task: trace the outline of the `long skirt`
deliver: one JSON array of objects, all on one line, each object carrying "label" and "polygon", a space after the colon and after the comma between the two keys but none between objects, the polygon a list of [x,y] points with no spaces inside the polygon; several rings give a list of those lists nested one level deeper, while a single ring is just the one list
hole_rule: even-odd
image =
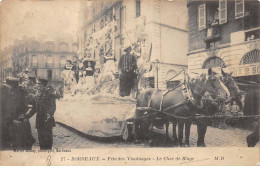
[{"label": "long skirt", "polygon": [[129,96],[131,92],[131,88],[132,89],[134,84],[135,74],[134,72],[123,72],[125,71],[121,72],[120,77],[120,96]]}]

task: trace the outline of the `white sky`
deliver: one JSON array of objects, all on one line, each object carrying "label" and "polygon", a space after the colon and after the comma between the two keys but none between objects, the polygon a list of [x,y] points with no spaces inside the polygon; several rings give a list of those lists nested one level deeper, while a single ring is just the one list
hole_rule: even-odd
[{"label": "white sky", "polygon": [[25,36],[29,38],[33,37],[38,39],[49,40],[63,40],[67,41],[73,37],[75,42],[77,38],[76,34],[78,27],[78,18],[80,6],[80,0],[15,0],[2,0],[0,10],[0,21],[1,19],[0,31],[1,49],[12,44],[13,44],[14,39],[21,39]]}]

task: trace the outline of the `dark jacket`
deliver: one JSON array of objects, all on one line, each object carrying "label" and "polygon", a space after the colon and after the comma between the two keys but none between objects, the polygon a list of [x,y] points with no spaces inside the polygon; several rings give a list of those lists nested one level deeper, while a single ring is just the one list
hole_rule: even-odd
[{"label": "dark jacket", "polygon": [[25,92],[22,87],[18,86],[2,85],[1,88],[0,98],[1,114],[1,132],[0,130],[1,137],[0,135],[1,141],[1,149],[4,148],[26,149],[30,149],[35,140],[34,139],[31,133],[31,129],[29,121],[21,121],[21,117],[27,112],[28,108],[26,103],[25,102]]},{"label": "dark jacket", "polygon": [[1,86],[1,92],[0,96],[1,104],[1,114],[5,115],[3,116],[5,117],[1,119],[7,121],[8,120],[17,119],[20,115],[24,114],[27,110],[28,109],[26,104],[25,103],[25,92],[22,87],[18,86],[16,87],[12,87],[8,85],[5,84]]},{"label": "dark jacket", "polygon": [[119,59],[118,69],[122,71],[129,72],[133,71],[137,69],[137,65],[135,56],[131,55],[130,53],[126,53],[126,54],[121,56],[120,61]]},{"label": "dark jacket", "polygon": [[36,113],[37,113],[36,118],[36,129],[54,127],[55,125],[55,123],[54,114],[56,110],[56,96],[54,93],[54,88],[50,86],[46,86],[48,87],[44,87],[41,89],[37,89],[39,93],[38,97],[37,95],[36,101],[33,106],[33,110],[28,114],[26,115],[28,119],[29,118],[31,117]]}]

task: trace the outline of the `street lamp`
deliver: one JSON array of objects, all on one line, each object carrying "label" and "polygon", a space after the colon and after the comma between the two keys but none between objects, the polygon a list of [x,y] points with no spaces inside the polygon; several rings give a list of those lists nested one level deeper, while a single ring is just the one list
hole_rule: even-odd
[{"label": "street lamp", "polygon": [[157,59],[153,62],[153,63],[156,69],[157,76],[156,74],[157,78],[156,76],[157,80],[157,90],[158,88],[158,73],[160,61]]}]

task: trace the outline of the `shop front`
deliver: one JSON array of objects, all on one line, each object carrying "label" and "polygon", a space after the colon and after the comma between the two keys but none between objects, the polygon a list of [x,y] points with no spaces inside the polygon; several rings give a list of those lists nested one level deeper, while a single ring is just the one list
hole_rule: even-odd
[{"label": "shop front", "polygon": [[[243,111],[245,115],[255,115],[259,114],[260,90],[260,64],[259,49],[254,49],[250,51],[249,51],[243,55],[239,61],[238,65],[225,66],[227,65],[220,57],[216,56],[209,57],[204,61],[202,65],[202,69],[213,68],[215,67],[222,68],[224,72],[227,72],[232,73],[232,76],[236,82],[240,90],[244,93],[242,101],[244,106],[243,107]],[[241,105],[239,105],[239,110],[241,110]],[[234,105],[232,101],[231,106]]]},{"label": "shop front", "polygon": [[240,65],[236,67],[229,68],[230,71],[233,72],[232,75],[238,84],[239,88],[244,91],[246,91],[254,89],[260,89],[260,63],[254,63],[256,64],[252,64]]}]

